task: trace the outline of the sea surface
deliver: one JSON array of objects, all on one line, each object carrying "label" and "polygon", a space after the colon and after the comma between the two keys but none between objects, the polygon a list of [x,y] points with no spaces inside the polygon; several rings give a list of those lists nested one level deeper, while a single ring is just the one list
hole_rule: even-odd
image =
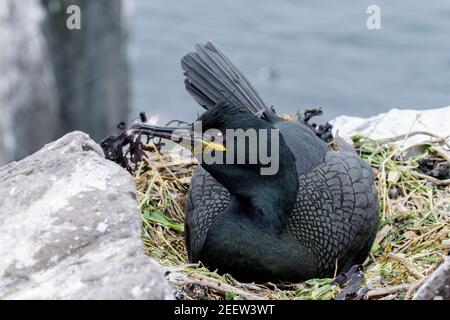
[{"label": "sea surface", "polygon": [[[325,113],[321,120],[328,120],[340,115],[369,116],[394,108],[431,108],[450,105],[450,1],[385,0],[381,1],[348,0],[344,1],[291,0],[287,1],[261,0],[229,1],[193,0],[134,0],[129,21],[130,58],[132,73],[131,89],[133,117],[140,111],[159,116],[164,120],[176,119],[192,121],[202,110],[185,91],[179,58],[193,49],[195,43],[211,40],[218,44],[246,74],[268,105],[273,105],[279,113],[294,113],[299,109],[321,107]],[[368,30],[366,21],[369,16],[366,12],[369,5],[378,5],[381,10],[381,30]]]}]

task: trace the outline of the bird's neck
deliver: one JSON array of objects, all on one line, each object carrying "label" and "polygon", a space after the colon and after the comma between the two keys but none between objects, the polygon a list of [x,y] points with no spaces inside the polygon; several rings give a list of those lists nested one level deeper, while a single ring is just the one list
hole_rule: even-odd
[{"label": "bird's neck", "polygon": [[297,184],[293,182],[288,186],[277,186],[276,184],[266,188],[265,186],[254,186],[250,193],[237,193],[231,192],[231,200],[229,210],[230,213],[241,215],[251,220],[254,224],[274,233],[279,233],[284,229],[288,222],[289,215],[296,201],[297,189]]}]

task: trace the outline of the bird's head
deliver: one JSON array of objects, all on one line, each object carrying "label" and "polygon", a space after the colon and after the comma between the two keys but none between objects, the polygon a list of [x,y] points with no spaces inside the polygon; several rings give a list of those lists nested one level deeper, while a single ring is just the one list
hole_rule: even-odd
[{"label": "bird's head", "polygon": [[294,202],[298,187],[297,174],[294,156],[286,144],[281,133],[269,123],[255,116],[244,109],[237,106],[222,103],[211,108],[204,113],[191,125],[184,127],[162,127],[144,124],[132,130],[158,137],[171,140],[189,149],[198,160],[201,166],[207,171],[233,195],[252,201],[268,202],[264,198],[270,198],[275,202],[277,207],[285,207]]}]

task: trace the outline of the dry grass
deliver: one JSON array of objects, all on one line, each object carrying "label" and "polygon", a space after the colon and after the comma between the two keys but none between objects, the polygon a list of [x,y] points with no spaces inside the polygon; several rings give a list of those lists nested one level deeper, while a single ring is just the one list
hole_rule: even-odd
[{"label": "dry grass", "polygon": [[[366,277],[365,284],[371,290],[365,295],[365,299],[411,299],[416,290],[447,256],[450,248],[450,232],[448,224],[450,219],[450,183],[419,174],[417,170],[419,160],[431,156],[449,160],[448,144],[443,138],[435,137],[427,142],[405,149],[397,142],[408,137],[398,137],[381,141],[375,141],[358,137],[352,137],[356,147],[363,158],[371,164],[376,174],[376,183],[379,195],[381,223],[377,238],[364,267]],[[268,284],[260,285],[239,283],[228,275],[222,276],[199,265],[188,265],[183,233],[184,227],[184,203],[191,175],[196,165],[192,160],[167,153],[159,154],[152,152],[136,171],[135,176],[144,224],[143,240],[147,254],[156,258],[169,272],[168,280],[178,289],[178,297],[186,299],[334,299],[342,289],[332,284],[332,279],[315,279],[297,284]],[[407,157],[414,150],[415,156]]]}]

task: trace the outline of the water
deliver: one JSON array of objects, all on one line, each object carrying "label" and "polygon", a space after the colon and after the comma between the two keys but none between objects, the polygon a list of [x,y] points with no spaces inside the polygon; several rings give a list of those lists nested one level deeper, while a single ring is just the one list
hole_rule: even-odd
[{"label": "water", "polygon": [[[133,116],[142,110],[153,115],[160,115],[164,120],[177,119],[192,121],[202,110],[185,91],[179,59],[187,52],[192,50],[195,43],[212,40],[222,48],[247,75],[267,104],[274,105],[279,113],[294,113],[297,109],[321,106],[326,113],[321,120],[327,120],[339,115],[370,116],[396,107],[405,108],[429,108],[450,105],[450,2],[398,0],[394,1],[364,1],[360,0],[342,1],[276,1],[262,0],[230,1],[192,0],[135,0],[130,36],[130,55],[132,66],[132,102]],[[381,7],[382,30],[371,31],[366,28],[366,8],[374,3]],[[264,75],[270,70],[277,76],[270,79]]]}]

